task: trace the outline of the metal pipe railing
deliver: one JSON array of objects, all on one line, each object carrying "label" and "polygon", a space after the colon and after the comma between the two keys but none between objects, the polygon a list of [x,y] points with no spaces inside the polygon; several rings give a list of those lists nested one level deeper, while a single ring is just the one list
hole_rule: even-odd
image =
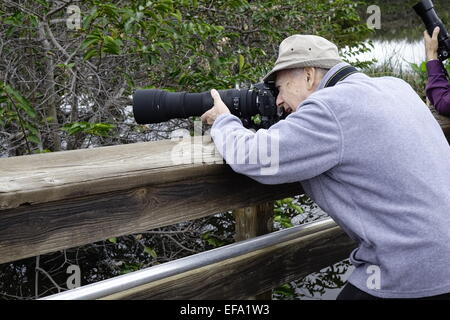
[{"label": "metal pipe railing", "polygon": [[274,232],[269,234],[246,240],[179,259],[123,275],[56,294],[45,297],[39,300],[88,300],[101,298],[146,284],[205,266],[210,265],[254,251],[270,247],[297,238],[332,228],[338,226],[331,218],[321,219],[321,220],[298,226]]}]

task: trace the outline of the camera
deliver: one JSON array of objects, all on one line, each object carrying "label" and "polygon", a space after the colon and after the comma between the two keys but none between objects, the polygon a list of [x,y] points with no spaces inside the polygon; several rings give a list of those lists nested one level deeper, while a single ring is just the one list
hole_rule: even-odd
[{"label": "camera", "polygon": [[434,29],[438,26],[440,30],[438,37],[438,44],[439,42],[438,51],[438,56],[439,60],[444,61],[450,57],[450,39],[447,30],[438,16],[435,10],[434,11],[434,6],[431,0],[423,0],[413,6],[413,8],[423,21],[430,36],[433,34]]},{"label": "camera", "polygon": [[[133,96],[133,112],[135,120],[139,124],[145,124],[165,122],[171,119],[180,118],[185,118],[193,116],[200,116],[209,109],[213,107],[213,100],[209,91],[198,93],[176,92],[169,92],[158,89],[142,89],[136,91]],[[273,84],[265,83],[258,83],[253,85],[250,89],[238,89],[218,90],[221,98],[232,114],[240,118],[245,127],[257,129],[262,128],[266,129],[280,120],[285,118],[287,115],[283,108],[277,108],[276,103],[277,91]],[[259,121],[253,121],[255,115],[259,115]]]}]

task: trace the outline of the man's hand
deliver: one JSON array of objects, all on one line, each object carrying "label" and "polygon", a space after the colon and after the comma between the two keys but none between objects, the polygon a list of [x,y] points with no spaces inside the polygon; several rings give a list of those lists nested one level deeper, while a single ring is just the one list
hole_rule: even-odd
[{"label": "man's hand", "polygon": [[201,117],[202,122],[206,122],[208,124],[212,125],[218,116],[222,114],[230,114],[230,112],[228,108],[222,100],[217,90],[213,89],[211,91],[211,95],[214,101],[214,105],[211,109],[204,113]]},{"label": "man's hand", "polygon": [[438,36],[440,29],[439,27],[436,27],[433,32],[432,36],[431,38],[427,31],[424,31],[424,35],[426,52],[426,60],[428,61],[432,60],[436,60],[438,59],[438,55],[437,51],[438,49]]}]

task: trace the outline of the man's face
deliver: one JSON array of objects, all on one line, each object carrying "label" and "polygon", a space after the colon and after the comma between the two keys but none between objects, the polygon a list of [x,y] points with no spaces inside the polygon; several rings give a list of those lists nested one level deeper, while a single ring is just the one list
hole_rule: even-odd
[{"label": "man's face", "polygon": [[279,92],[276,101],[276,105],[279,107],[283,107],[286,112],[289,113],[296,111],[301,103],[309,97],[316,89],[320,81],[317,77],[318,73],[314,68],[306,68],[304,69],[296,69],[282,70],[278,72],[277,71],[275,85]]}]

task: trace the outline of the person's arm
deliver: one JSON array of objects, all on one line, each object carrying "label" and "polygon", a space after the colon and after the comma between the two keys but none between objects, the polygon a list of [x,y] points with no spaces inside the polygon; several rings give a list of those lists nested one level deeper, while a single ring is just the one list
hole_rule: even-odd
[{"label": "person's arm", "polygon": [[428,82],[425,90],[428,98],[438,112],[443,115],[450,116],[450,85],[446,76],[442,62],[438,60],[438,56],[437,52],[438,46],[438,41],[439,27],[436,27],[431,38],[426,30],[424,33],[426,51]]},{"label": "person's arm", "polygon": [[428,98],[438,112],[443,115],[450,116],[450,84],[447,79],[443,69],[444,67],[441,61],[437,60],[429,60],[427,64],[428,82],[426,86],[426,94]]},{"label": "person's arm", "polygon": [[215,119],[211,131],[211,135],[219,152],[235,172],[245,175],[261,183],[268,184],[279,184],[306,180],[319,175],[340,163],[342,155],[342,132],[335,116],[329,107],[318,101],[313,100],[305,104],[297,111],[291,114],[284,120],[280,121],[266,130],[261,128],[256,133],[243,127],[239,118],[230,114],[221,114]]}]

